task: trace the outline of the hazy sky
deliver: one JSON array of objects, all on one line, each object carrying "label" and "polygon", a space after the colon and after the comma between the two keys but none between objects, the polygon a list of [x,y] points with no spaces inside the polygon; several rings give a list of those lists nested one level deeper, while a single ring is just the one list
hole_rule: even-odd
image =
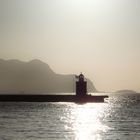
[{"label": "hazy sky", "polygon": [[18,59],[26,61],[37,58],[49,64],[54,71],[58,73],[77,73],[82,72],[93,81],[98,90],[114,91],[122,89],[132,89],[140,92],[140,0],[0,0],[0,57],[6,59]]}]

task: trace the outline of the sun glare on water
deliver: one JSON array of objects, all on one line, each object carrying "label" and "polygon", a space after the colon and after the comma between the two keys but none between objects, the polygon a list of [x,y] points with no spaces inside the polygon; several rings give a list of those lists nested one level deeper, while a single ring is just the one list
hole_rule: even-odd
[{"label": "sun glare on water", "polygon": [[102,140],[101,133],[106,133],[109,128],[109,127],[104,124],[103,125],[103,120],[105,116],[106,104],[102,103],[104,104],[96,103],[98,104],[94,103],[92,104],[76,105],[73,107],[69,106],[70,108],[69,113],[67,113],[71,116],[69,116],[69,120],[72,126],[72,128],[75,134],[75,140],[87,140],[85,139],[92,140]]}]

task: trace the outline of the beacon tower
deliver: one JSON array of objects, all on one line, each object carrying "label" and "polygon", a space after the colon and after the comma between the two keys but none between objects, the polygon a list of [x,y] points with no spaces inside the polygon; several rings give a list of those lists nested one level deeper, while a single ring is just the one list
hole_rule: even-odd
[{"label": "beacon tower", "polygon": [[85,79],[83,74],[81,73],[80,75],[75,78],[77,78],[76,85],[76,95],[78,98],[82,98],[86,96],[87,96],[87,81]]}]

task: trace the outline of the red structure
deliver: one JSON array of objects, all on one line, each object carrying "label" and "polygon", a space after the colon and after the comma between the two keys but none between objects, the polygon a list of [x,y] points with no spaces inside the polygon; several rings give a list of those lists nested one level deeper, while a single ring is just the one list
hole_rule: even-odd
[{"label": "red structure", "polygon": [[87,96],[87,81],[85,79],[83,74],[81,73],[78,77],[77,75],[76,88],[76,96],[80,98]]}]

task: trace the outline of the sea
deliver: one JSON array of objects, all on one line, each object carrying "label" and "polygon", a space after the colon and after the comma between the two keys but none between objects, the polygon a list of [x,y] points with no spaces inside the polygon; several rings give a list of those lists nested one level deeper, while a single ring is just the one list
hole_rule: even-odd
[{"label": "sea", "polygon": [[0,140],[140,140],[140,94],[114,94],[108,93],[109,97],[104,103],[88,103],[84,104],[68,103],[57,103],[45,102],[41,103],[37,102],[0,102]]}]

